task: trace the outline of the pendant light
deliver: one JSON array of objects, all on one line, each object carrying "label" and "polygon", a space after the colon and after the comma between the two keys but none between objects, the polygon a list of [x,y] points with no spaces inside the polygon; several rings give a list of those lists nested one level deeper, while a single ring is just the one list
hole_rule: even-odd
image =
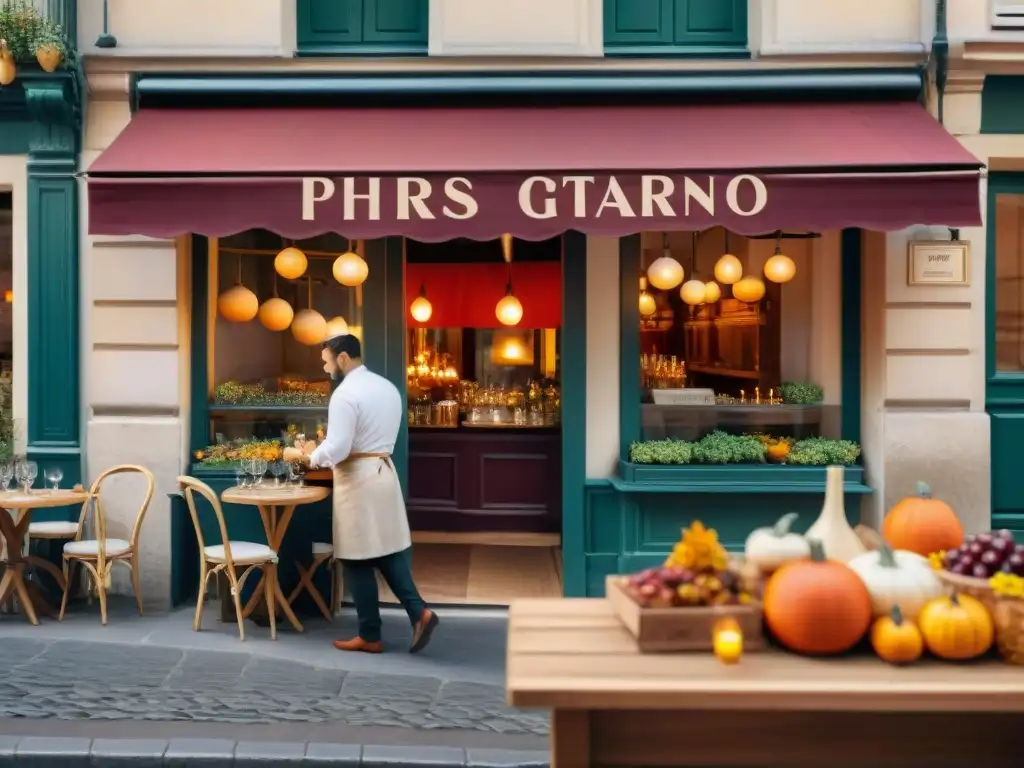
[{"label": "pendant light", "polygon": [[286,279],[292,280],[300,278],[306,271],[308,264],[307,258],[301,250],[293,246],[289,246],[280,251],[275,258],[274,263],[274,267],[277,274]]},{"label": "pendant light", "polygon": [[655,299],[647,290],[647,278],[642,276],[640,280],[639,309],[640,315],[644,317],[649,317],[655,314],[657,309]]},{"label": "pendant light", "polygon": [[705,285],[705,303],[712,304],[720,300],[722,295],[721,288],[717,282],[713,281],[708,281]]},{"label": "pendant light", "polygon": [[512,280],[512,237],[509,233],[501,236],[501,242],[504,259],[508,265],[508,279],[505,296],[498,301],[495,310],[496,317],[503,325],[510,326],[518,325],[523,316],[523,308],[521,302],[513,295]]},{"label": "pendant light", "polygon": [[291,330],[294,338],[301,343],[308,346],[312,346],[323,342],[327,333],[327,322],[321,314],[312,308],[312,278],[307,278],[307,297],[308,307],[296,314],[291,326]]},{"label": "pendant light", "polygon": [[680,296],[685,303],[690,306],[697,306],[705,303],[706,299],[706,290],[704,281],[696,277],[697,233],[693,231],[692,237],[691,272],[691,279],[683,284],[680,290]]},{"label": "pendant light", "polygon": [[326,322],[325,340],[336,337],[349,334],[350,330],[347,321],[341,316],[337,316]]},{"label": "pendant light", "polygon": [[668,233],[663,233],[663,255],[654,261],[649,267],[647,273],[648,280],[653,287],[662,290],[670,290],[680,285],[684,278],[684,270],[681,264],[671,256]]},{"label": "pendant light", "polygon": [[248,322],[255,318],[259,310],[259,301],[257,295],[244,286],[242,278],[242,256],[238,254],[238,279],[236,285],[226,290],[219,295],[217,301],[218,312],[228,321],[237,323]]},{"label": "pendant light", "polygon": [[749,275],[744,277],[732,286],[733,296],[738,300],[750,304],[758,302],[765,294],[766,288],[764,282],[758,277],[753,275]]},{"label": "pendant light", "polygon": [[292,323],[294,316],[294,310],[288,302],[278,297],[277,284],[277,274],[276,271],[273,280],[273,296],[266,301],[259,307],[258,316],[260,323],[268,330],[277,332],[286,330]]},{"label": "pendant light", "polygon": [[714,274],[717,281],[723,285],[732,285],[739,281],[743,275],[743,267],[741,261],[734,255],[730,253],[729,242],[729,231],[724,229],[725,237],[725,252],[717,261],[714,268]]},{"label": "pendant light", "polygon": [[338,283],[348,287],[356,287],[362,285],[368,277],[368,266],[364,259],[352,250],[351,240],[348,240],[348,251],[338,256],[333,265],[332,270],[334,277]]},{"label": "pendant light", "polygon": [[770,281],[781,284],[791,281],[796,273],[796,266],[794,261],[789,257],[783,254],[781,248],[781,238],[777,236],[776,240],[775,253],[765,263],[763,269],[764,276]]},{"label": "pendant light", "polygon": [[426,296],[425,285],[421,283],[420,289],[418,297],[414,299],[410,306],[410,313],[414,320],[419,323],[426,323],[432,315],[432,305]]}]

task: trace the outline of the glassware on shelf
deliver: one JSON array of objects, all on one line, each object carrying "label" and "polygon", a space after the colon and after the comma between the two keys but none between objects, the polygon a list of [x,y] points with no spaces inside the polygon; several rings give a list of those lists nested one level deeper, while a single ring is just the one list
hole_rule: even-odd
[{"label": "glassware on shelf", "polygon": [[458,426],[459,412],[459,405],[457,401],[449,399],[441,401],[434,406],[435,417],[434,422],[436,426],[443,427],[454,427]]},{"label": "glassware on shelf", "polygon": [[685,388],[687,378],[685,361],[680,361],[676,355],[669,356],[661,354],[654,353],[641,355],[641,375],[642,389],[678,389]]}]

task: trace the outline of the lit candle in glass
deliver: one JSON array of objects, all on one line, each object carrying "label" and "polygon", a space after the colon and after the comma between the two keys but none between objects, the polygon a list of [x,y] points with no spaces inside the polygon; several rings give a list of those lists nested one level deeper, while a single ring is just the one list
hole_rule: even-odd
[{"label": "lit candle in glass", "polygon": [[724,618],[715,623],[713,630],[713,647],[715,656],[724,664],[733,664],[738,662],[742,656],[743,642],[743,637],[739,626],[733,618]]}]

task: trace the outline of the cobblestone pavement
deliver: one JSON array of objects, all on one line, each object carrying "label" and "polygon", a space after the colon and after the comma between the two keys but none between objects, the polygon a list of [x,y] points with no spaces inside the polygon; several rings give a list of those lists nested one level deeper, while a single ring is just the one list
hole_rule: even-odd
[{"label": "cobblestone pavement", "polygon": [[547,735],[547,713],[512,709],[505,705],[503,687],[489,683],[446,680],[432,677],[353,671],[241,652],[18,636],[0,638],[0,717],[55,718],[70,720],[140,720],[254,723],[303,722],[404,727],[412,729],[459,729],[508,734]]}]

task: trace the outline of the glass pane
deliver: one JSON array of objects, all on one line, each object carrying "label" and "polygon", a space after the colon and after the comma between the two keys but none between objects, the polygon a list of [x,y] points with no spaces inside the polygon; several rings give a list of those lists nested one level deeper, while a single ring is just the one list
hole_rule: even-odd
[{"label": "glass pane", "polygon": [[301,435],[313,440],[323,429],[331,387],[321,359],[322,340],[338,331],[362,335],[362,289],[343,286],[333,276],[332,267],[336,257],[350,248],[347,240],[332,234],[293,244],[306,257],[306,268],[301,270],[301,257],[296,257],[298,277],[284,268],[285,277],[275,269],[275,256],[287,245],[278,235],[263,231],[251,231],[220,240],[212,256],[216,279],[215,295],[223,299],[226,291],[240,292],[239,284],[256,295],[261,311],[252,318],[252,299],[247,311],[241,299],[227,305],[219,301],[212,336],[212,443],[252,438],[271,439]]},{"label": "glass pane", "polygon": [[[828,249],[816,244],[819,237],[796,237],[779,240],[741,237],[716,229],[698,233],[644,234],[638,298],[641,316],[641,436],[643,441],[672,439],[695,443],[714,432],[754,438],[766,448],[776,446],[765,458],[780,458],[805,438],[840,438],[841,418],[838,391],[826,392],[822,380],[840,383],[839,334],[825,354],[813,354],[812,337],[839,319],[838,310],[830,322],[816,308],[840,306],[838,283],[833,296],[814,293],[822,289],[811,282],[811,256],[822,271],[833,270],[838,280],[839,257],[838,238],[830,238]],[[721,464],[738,460],[722,455]],[[711,452],[703,461],[717,461]],[[809,458],[802,452],[794,463]],[[725,447],[742,449],[735,441]]]},{"label": "glass pane", "polygon": [[995,328],[996,369],[1000,371],[1019,372],[1024,370],[1024,195],[1001,194],[996,196],[995,301],[996,320]]},{"label": "glass pane", "polygon": [[9,458],[14,452],[14,436],[12,402],[13,328],[13,308],[12,255],[13,248],[11,211],[12,207],[12,197],[10,193],[0,192],[0,290],[3,294],[3,302],[0,302],[0,459]]},{"label": "glass pane", "polygon": [[407,387],[409,399],[409,424],[415,426],[455,427],[464,422],[537,427],[554,426],[559,423],[560,398],[558,362],[560,331],[552,329],[413,328],[408,331]]}]

